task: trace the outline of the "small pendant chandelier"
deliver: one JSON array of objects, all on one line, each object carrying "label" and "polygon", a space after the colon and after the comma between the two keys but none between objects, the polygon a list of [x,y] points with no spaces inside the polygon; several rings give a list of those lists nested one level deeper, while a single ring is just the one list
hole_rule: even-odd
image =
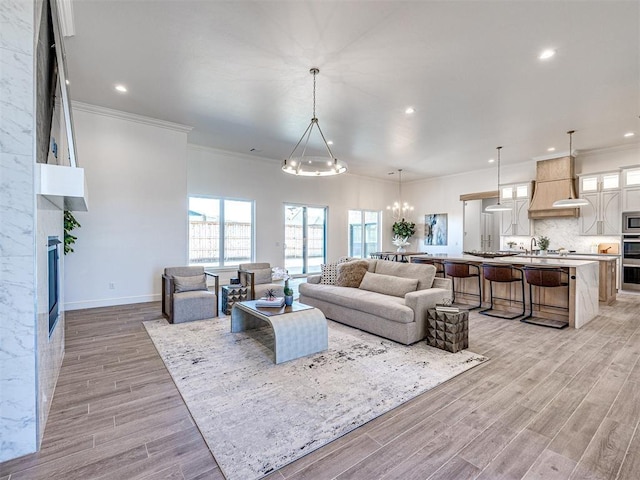
[{"label": "small pendant chandelier", "polygon": [[[572,193],[569,198],[555,201],[552,205],[552,207],[557,208],[574,208],[589,205],[589,202],[585,199],[575,197]],[[571,130],[566,133],[569,135],[569,157],[572,157],[572,136],[575,131]],[[572,192],[574,187],[571,187]]]},{"label": "small pendant chandelier", "polygon": [[487,206],[484,211],[488,212],[507,211],[512,210],[513,207],[509,205],[505,205],[501,204],[500,199],[500,153],[503,146],[497,147],[497,180],[498,200],[497,204]]},{"label": "small pendant chandelier", "polygon": [[[316,76],[320,70],[315,67],[310,69],[310,72],[313,76],[313,117],[309,125],[287,159],[283,160],[282,169],[285,173],[294,175],[307,176],[329,176],[341,174],[347,172],[347,167],[346,163],[335,158],[321,129],[316,114]],[[310,137],[314,127],[316,127],[326,148],[328,156],[305,156]],[[303,142],[304,142],[300,156],[295,156],[296,152]]]},{"label": "small pendant chandelier", "polygon": [[[395,222],[405,218],[409,212],[413,211],[413,206],[410,206],[407,202],[403,202],[402,195],[402,169],[398,169],[399,185],[399,199],[392,205],[386,207],[386,209],[390,211]],[[390,175],[394,173],[391,171]]]}]

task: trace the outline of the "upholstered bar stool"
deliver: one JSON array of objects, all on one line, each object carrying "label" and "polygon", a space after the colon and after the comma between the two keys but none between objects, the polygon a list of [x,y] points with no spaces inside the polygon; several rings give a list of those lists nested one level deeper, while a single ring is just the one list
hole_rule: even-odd
[{"label": "upholstered bar stool", "polygon": [[455,278],[471,278],[476,277],[478,280],[478,294],[459,292],[472,296],[478,296],[479,302],[477,306],[469,307],[471,309],[480,308],[482,304],[482,287],[481,283],[480,266],[466,262],[452,261],[444,261],[444,269],[446,275],[452,277],[452,285],[453,283],[452,292],[453,296],[452,301],[455,302],[456,286]]},{"label": "upholstered bar stool", "polygon": [[[483,264],[482,267],[484,279],[489,281],[490,293],[490,307],[479,312],[484,315],[500,318],[512,320],[525,315],[525,298],[524,275],[522,269],[506,264]],[[508,283],[519,282],[521,287],[521,302],[514,301],[522,304],[522,312],[514,315],[501,314],[493,313],[494,307],[494,299],[507,300],[511,303],[514,302],[512,298],[507,298],[494,296],[493,291],[493,282],[502,283]]]},{"label": "upholstered bar stool", "polygon": [[[559,329],[567,327],[569,323],[556,320],[533,317],[534,298],[532,287],[536,286],[539,292],[539,288],[555,288],[568,287],[569,283],[569,274],[568,269],[557,267],[553,268],[549,267],[539,267],[525,266],[524,271],[526,280],[529,285],[529,296],[530,310],[528,315],[521,320],[522,322]],[[540,293],[538,296],[539,301],[536,305],[569,312],[569,307],[558,306],[540,303]],[[567,299],[569,294],[567,289]]]},{"label": "upholstered bar stool", "polygon": [[436,277],[445,278],[444,261],[440,259],[429,258],[423,257],[411,257],[411,263],[428,264],[434,265],[436,268]]}]

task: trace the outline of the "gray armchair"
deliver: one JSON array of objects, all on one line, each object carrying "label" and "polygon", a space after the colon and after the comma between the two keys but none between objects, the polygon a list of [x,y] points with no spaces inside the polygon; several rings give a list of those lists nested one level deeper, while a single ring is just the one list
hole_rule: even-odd
[{"label": "gray armchair", "polygon": [[250,299],[257,299],[263,297],[268,290],[273,290],[276,296],[284,296],[284,281],[274,281],[272,278],[272,269],[269,263],[247,263],[239,265],[238,276],[240,283],[248,288],[249,296]]},{"label": "gray armchair", "polygon": [[[204,266],[190,266],[188,267],[173,267],[165,268],[162,277],[162,313],[170,323],[179,323],[210,318],[218,316],[218,299],[217,295],[219,284],[218,275],[204,271]],[[215,291],[209,291],[206,283],[207,275],[215,279]]]}]

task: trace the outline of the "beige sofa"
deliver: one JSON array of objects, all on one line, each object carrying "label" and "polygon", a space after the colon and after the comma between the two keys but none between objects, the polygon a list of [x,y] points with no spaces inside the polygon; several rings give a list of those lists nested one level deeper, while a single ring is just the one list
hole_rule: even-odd
[{"label": "beige sofa", "polygon": [[[403,263],[370,259],[368,271],[359,288],[354,288],[321,284],[321,275],[311,276],[299,286],[300,302],[320,309],[327,318],[407,345],[425,339],[427,310],[442,302],[446,298],[451,298],[452,284],[450,279],[436,278],[434,265]],[[417,279],[416,289],[401,296],[402,287],[403,279]],[[399,278],[398,282],[394,282],[394,277]],[[372,278],[369,273],[375,274]]]}]

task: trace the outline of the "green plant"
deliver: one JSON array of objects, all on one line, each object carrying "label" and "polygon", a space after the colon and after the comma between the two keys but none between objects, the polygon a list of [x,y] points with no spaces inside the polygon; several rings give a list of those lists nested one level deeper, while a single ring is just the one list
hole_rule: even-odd
[{"label": "green plant", "polygon": [[77,237],[72,235],[70,232],[75,229],[81,227],[81,226],[78,222],[73,215],[71,211],[65,210],[64,213],[64,253],[65,255],[71,252],[75,252],[72,246],[77,239]]},{"label": "green plant", "polygon": [[547,250],[550,244],[550,239],[547,237],[542,235],[538,237],[537,242],[538,247],[542,250]]},{"label": "green plant", "polygon": [[415,234],[415,223],[406,221],[405,221],[404,217],[401,221],[398,221],[393,224],[392,229],[394,234],[405,238],[409,238]]},{"label": "green plant", "polygon": [[287,296],[293,296],[293,290],[289,285],[289,281],[287,278],[285,281],[284,291],[284,295]]}]

